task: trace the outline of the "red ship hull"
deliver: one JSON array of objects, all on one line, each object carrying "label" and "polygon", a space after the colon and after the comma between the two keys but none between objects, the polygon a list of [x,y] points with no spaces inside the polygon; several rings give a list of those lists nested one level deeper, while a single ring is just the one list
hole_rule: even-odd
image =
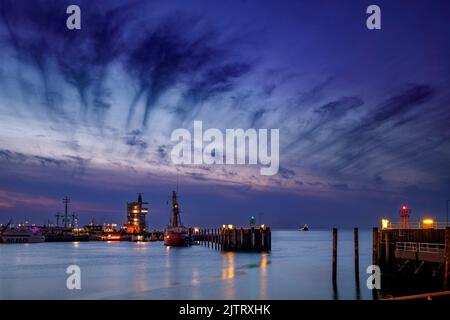
[{"label": "red ship hull", "polygon": [[167,246],[177,246],[175,247],[183,246],[187,246],[188,244],[188,238],[187,231],[181,228],[176,228],[172,229],[168,229],[165,231],[164,238],[164,244]]}]

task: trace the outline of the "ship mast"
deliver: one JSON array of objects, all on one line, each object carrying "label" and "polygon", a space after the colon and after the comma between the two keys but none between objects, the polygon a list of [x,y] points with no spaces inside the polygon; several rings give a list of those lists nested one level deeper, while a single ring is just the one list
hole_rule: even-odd
[{"label": "ship mast", "polygon": [[68,205],[70,202],[70,198],[69,198],[66,196],[63,200],[63,204],[65,204],[64,222],[64,228],[67,228],[68,216]]},{"label": "ship mast", "polygon": [[178,192],[174,191],[172,193],[172,212],[171,227],[178,227],[180,223],[180,211],[179,206],[177,200],[177,193]]}]

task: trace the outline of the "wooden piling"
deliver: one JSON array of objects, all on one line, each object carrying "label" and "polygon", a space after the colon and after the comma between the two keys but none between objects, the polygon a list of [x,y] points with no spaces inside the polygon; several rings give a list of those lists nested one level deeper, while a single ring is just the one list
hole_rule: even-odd
[{"label": "wooden piling", "polygon": [[337,228],[333,228],[333,248],[332,267],[332,275],[333,283],[336,284],[337,276],[337,240],[338,232]]},{"label": "wooden piling", "polygon": [[390,236],[388,232],[386,232],[385,235],[385,254],[385,263],[388,268],[389,268],[390,264]]},{"label": "wooden piling", "polygon": [[358,284],[359,282],[359,241],[358,228],[354,228],[354,258],[355,274],[355,278],[357,281]]},{"label": "wooden piling", "polygon": [[444,290],[450,290],[450,227],[446,227],[445,232],[445,250],[444,275],[443,273],[444,279]]},{"label": "wooden piling", "polygon": [[251,250],[254,250],[255,246],[255,230],[253,226],[251,229]]},{"label": "wooden piling", "polygon": [[372,261],[372,265],[378,265],[378,249],[379,237],[378,228],[376,227],[374,228],[373,229],[373,244]]},{"label": "wooden piling", "polygon": [[244,248],[244,232],[242,226],[239,231],[240,244],[240,248]]}]

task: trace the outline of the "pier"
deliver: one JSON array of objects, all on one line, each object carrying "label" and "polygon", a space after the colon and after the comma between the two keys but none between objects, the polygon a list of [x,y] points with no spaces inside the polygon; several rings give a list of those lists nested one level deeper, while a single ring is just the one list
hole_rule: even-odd
[{"label": "pier", "polygon": [[399,229],[383,228],[380,230],[374,227],[373,234],[373,264],[379,265],[383,275],[382,281],[389,286],[399,282],[406,281],[427,286],[439,288],[443,290],[449,290],[450,280],[450,227],[436,229]]},{"label": "pier", "polygon": [[438,222],[430,218],[425,218],[420,221],[410,221],[411,211],[405,203],[398,212],[400,222],[392,222],[385,218],[381,220],[381,229],[373,227],[373,234],[372,265],[379,265],[382,275],[381,279],[382,285],[381,295],[385,291],[398,292],[403,295],[402,288],[414,288],[417,292],[432,289],[433,291],[450,290],[450,228],[447,222]]},{"label": "pier", "polygon": [[271,228],[264,225],[258,227],[242,228],[244,227],[237,228],[232,225],[223,225],[222,228],[214,229],[204,229],[196,228],[190,229],[191,237],[193,243],[224,251],[236,251],[259,252],[267,252],[271,251]]}]

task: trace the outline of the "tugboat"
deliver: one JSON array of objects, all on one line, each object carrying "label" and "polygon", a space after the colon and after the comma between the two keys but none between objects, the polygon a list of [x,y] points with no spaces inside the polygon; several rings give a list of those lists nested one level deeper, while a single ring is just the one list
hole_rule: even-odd
[{"label": "tugboat", "polygon": [[309,231],[309,227],[306,223],[304,226],[299,228],[298,230],[301,231]]},{"label": "tugboat", "polygon": [[181,224],[180,216],[180,212],[179,205],[177,201],[177,195],[176,191],[172,191],[172,215],[171,219],[170,224],[166,229],[164,233],[164,244],[167,246],[174,246],[178,247],[183,246],[188,246],[189,242],[188,229]]}]

